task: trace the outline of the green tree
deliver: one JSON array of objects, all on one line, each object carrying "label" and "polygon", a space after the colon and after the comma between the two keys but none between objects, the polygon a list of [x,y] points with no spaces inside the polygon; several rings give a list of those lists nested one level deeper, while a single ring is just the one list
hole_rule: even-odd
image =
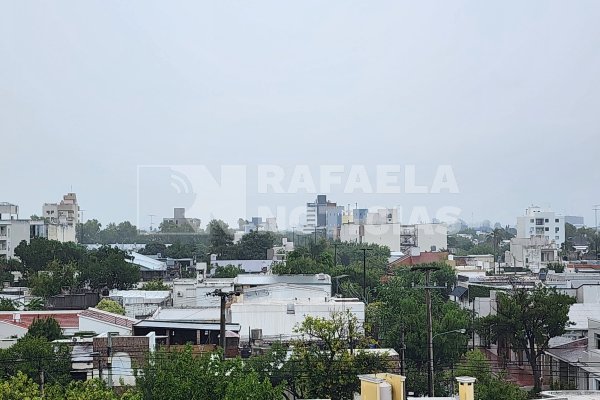
[{"label": "green tree", "polygon": [[234,278],[238,275],[242,273],[244,273],[244,271],[241,267],[233,265],[226,265],[224,266],[217,266],[213,275],[214,278]]},{"label": "green tree", "polygon": [[293,372],[289,375],[295,376],[293,371],[303,371],[294,380],[291,388],[299,398],[329,398],[333,400],[340,400],[353,399],[354,392],[359,391],[360,384],[357,375],[362,374],[387,371],[389,365],[386,355],[376,355],[361,351],[370,343],[364,335],[356,317],[349,312],[333,312],[329,318],[324,318],[307,316],[296,330],[303,338],[293,341],[292,353],[286,367]]},{"label": "green tree", "polygon": [[272,232],[258,231],[252,231],[252,232],[245,234],[236,245],[237,251],[237,259],[246,260],[261,260],[266,259],[266,252],[274,246],[275,240],[275,236]]},{"label": "green tree", "polygon": [[4,298],[0,298],[0,311],[16,311],[17,309],[15,302],[12,300]]},{"label": "green tree", "polygon": [[219,220],[211,220],[207,226],[207,228],[209,235],[209,251],[211,254],[215,254],[221,259],[231,259],[236,256],[235,252],[235,248],[233,244],[233,234],[229,232],[227,224]]},{"label": "green tree", "polygon": [[475,396],[476,400],[502,400],[506,399],[517,400],[523,400],[527,399],[527,392],[520,389],[520,387],[504,379],[504,375],[496,376],[492,374],[489,361],[483,353],[479,350],[475,350],[467,353],[464,360],[459,365],[456,371],[456,376],[469,376],[474,377],[478,380],[475,386]]},{"label": "green tree", "polygon": [[144,249],[141,250],[140,253],[146,255],[158,255],[156,254],[166,255],[166,251],[167,247],[165,244],[157,242],[152,242],[145,245]]},{"label": "green tree", "polygon": [[86,248],[71,242],[63,243],[56,241],[43,238],[34,238],[29,243],[22,241],[15,249],[15,255],[21,260],[23,269],[22,271],[26,278],[31,276],[40,271],[45,270],[50,262],[55,261],[62,265],[71,263],[78,264],[82,262],[86,256]]},{"label": "green tree", "polygon": [[142,290],[149,291],[167,291],[171,290],[171,287],[165,284],[162,280],[157,279],[147,282],[145,282],[140,289]]},{"label": "green tree", "polygon": [[194,233],[195,231],[191,225],[187,223],[178,224],[173,221],[162,221],[159,226],[159,231],[162,233]]},{"label": "green tree", "polygon": [[81,283],[95,289],[101,289],[105,286],[111,289],[130,289],[140,280],[140,271],[138,266],[126,261],[129,256],[124,252],[118,249],[107,246],[103,246],[100,248],[90,252],[85,263],[81,264],[79,268],[80,272],[79,277]]},{"label": "green tree", "polygon": [[30,277],[29,287],[30,287],[33,295],[45,298],[55,295],[60,294],[63,288],[67,288],[71,290],[79,287],[78,274],[78,266],[72,262],[66,264],[62,264],[57,260],[53,260],[48,265],[44,271],[40,271],[36,274]]},{"label": "green tree", "polygon": [[[253,370],[239,359],[223,360],[220,355],[207,353],[194,356],[190,345],[182,351],[167,352],[160,350],[152,354],[148,362],[141,369],[136,378],[136,385],[144,399],[163,400],[178,400],[201,399],[252,400],[256,399],[277,400],[283,398],[283,388],[279,386],[273,386],[270,381],[259,377],[258,372]],[[185,370],[185,374],[180,373]]]},{"label": "green tree", "polygon": [[37,311],[44,310],[45,308],[45,304],[43,299],[39,298],[32,298],[25,306],[25,310],[30,311]]},{"label": "green tree", "polygon": [[9,376],[8,379],[0,380],[0,400],[42,400],[42,395],[39,389],[39,385],[26,375],[19,370],[16,375]]},{"label": "green tree", "polygon": [[99,235],[101,231],[101,224],[97,219],[87,220],[85,223],[80,223],[78,224],[76,233],[79,243],[85,243],[89,244],[98,243],[100,239]]},{"label": "green tree", "polygon": [[57,320],[51,317],[47,318],[37,318],[33,321],[28,330],[27,335],[44,338],[49,341],[53,341],[62,338],[62,330]]},{"label": "green tree", "polygon": [[105,311],[116,314],[125,315],[125,309],[117,302],[113,300],[107,298],[103,298],[96,306],[97,309]]},{"label": "green tree", "polygon": [[0,376],[15,376],[19,370],[39,384],[40,380],[40,370],[45,372],[45,379],[47,383],[54,383],[65,384],[70,380],[71,362],[70,350],[66,345],[50,343],[45,337],[39,337],[30,335],[26,335],[20,339],[14,345],[7,349],[0,349]]},{"label": "green tree", "polygon": [[568,310],[575,301],[572,297],[559,293],[553,288],[544,287],[540,285],[531,291],[525,288],[516,288],[510,293],[499,293],[497,299],[497,314],[481,318],[478,322],[478,329],[481,335],[487,337],[494,342],[501,338],[507,340],[514,349],[520,349],[524,351],[533,373],[534,379],[534,392],[540,392],[542,382],[541,357],[548,348],[550,338],[563,335],[569,324]]}]

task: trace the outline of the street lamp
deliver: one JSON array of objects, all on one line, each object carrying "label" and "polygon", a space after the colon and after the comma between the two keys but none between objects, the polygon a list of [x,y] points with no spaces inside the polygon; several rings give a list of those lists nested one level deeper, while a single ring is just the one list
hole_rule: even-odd
[{"label": "street lamp", "polygon": [[[438,333],[432,336],[431,340],[430,361],[430,366],[433,366],[433,341],[436,337],[453,333],[457,333],[464,334],[466,333],[466,329],[462,328],[461,329],[457,329],[445,332]],[[431,371],[430,377],[431,375],[430,392],[430,397],[433,397],[433,386],[434,386],[433,382],[434,378],[433,371]]]},{"label": "street lamp", "polygon": [[462,328],[460,329],[458,329],[445,332],[439,333],[434,335],[432,339],[436,338],[435,337],[444,335],[452,333],[459,333],[464,334],[466,333],[466,329]]}]

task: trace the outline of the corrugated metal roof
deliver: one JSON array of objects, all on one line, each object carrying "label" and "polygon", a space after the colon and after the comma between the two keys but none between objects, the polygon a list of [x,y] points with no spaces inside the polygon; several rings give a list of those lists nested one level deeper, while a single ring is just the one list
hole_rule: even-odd
[{"label": "corrugated metal roof", "polygon": [[468,289],[462,286],[456,286],[450,294],[450,296],[454,296],[460,298],[468,291]]},{"label": "corrugated metal roof", "polygon": [[144,255],[132,251],[131,255],[132,259],[126,258],[126,261],[140,266],[142,268],[153,271],[166,271],[167,267],[166,263],[156,260]]},{"label": "corrugated metal roof", "polygon": [[101,310],[94,308],[90,308],[78,314],[79,316],[104,322],[131,329],[134,323],[139,320],[116,314],[112,313]]},{"label": "corrugated metal roof", "polygon": [[282,283],[302,285],[304,284],[319,285],[331,285],[331,277],[326,274],[304,275],[262,275],[240,274],[234,279],[234,284],[239,285],[264,285]]}]

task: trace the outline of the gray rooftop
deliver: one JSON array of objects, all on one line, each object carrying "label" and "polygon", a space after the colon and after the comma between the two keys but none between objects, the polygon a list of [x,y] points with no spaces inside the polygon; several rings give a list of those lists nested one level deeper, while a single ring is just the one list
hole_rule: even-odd
[{"label": "gray rooftop", "polygon": [[313,285],[331,285],[331,277],[326,274],[304,275],[263,275],[241,274],[236,277],[234,281],[235,285],[249,286],[254,285],[267,285],[281,283],[304,285],[308,284]]}]

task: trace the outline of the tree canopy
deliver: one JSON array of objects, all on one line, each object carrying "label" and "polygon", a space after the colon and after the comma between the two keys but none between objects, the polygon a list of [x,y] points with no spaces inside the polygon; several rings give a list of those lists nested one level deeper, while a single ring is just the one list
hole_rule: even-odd
[{"label": "tree canopy", "polygon": [[563,334],[569,325],[568,310],[575,301],[573,297],[557,292],[555,288],[549,288],[541,285],[532,290],[525,288],[516,288],[508,293],[498,293],[498,302],[496,314],[478,319],[478,330],[481,335],[494,342],[499,341],[509,343],[513,349],[522,349],[526,355],[534,375],[534,390],[539,393],[542,384],[541,357],[548,348],[550,339]]},{"label": "tree canopy", "polygon": [[96,306],[95,308],[112,313],[116,314],[125,315],[125,309],[117,302],[113,300],[107,298],[103,298]]}]

